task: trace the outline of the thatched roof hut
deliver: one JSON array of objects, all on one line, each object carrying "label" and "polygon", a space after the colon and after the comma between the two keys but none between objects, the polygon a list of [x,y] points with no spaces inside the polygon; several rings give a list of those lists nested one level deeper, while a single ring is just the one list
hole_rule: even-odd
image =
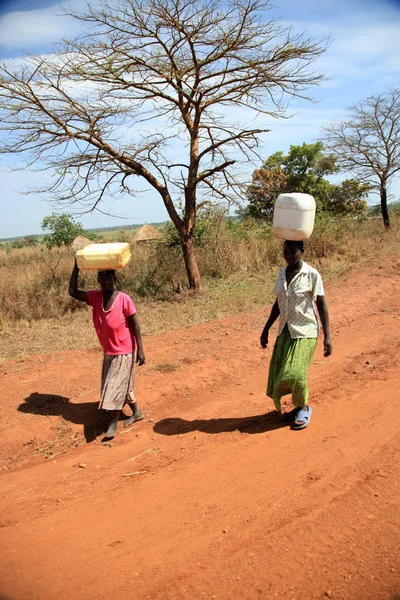
[{"label": "thatched roof hut", "polygon": [[91,244],[93,244],[93,242],[87,238],[83,236],[79,236],[74,239],[74,240],[71,245],[72,248],[74,252],[75,252],[82,249]]},{"label": "thatched roof hut", "polygon": [[155,241],[159,241],[163,239],[163,236],[159,229],[150,225],[145,224],[137,230],[137,231],[131,240],[136,243]]}]

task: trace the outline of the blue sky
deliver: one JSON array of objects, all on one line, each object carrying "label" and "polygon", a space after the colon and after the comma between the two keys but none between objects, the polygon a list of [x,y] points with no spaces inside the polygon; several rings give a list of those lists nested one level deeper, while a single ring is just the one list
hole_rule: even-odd
[{"label": "blue sky", "polygon": [[[265,123],[271,130],[263,139],[265,157],[278,150],[287,151],[290,145],[316,141],[320,135],[322,123],[344,116],[346,107],[369,95],[381,92],[387,88],[399,86],[400,64],[400,0],[276,0],[277,8],[274,14],[279,15],[284,23],[293,25],[294,30],[319,39],[331,36],[331,45],[315,66],[325,72],[327,80],[311,92],[317,103],[291,103],[292,118],[284,121],[269,121]],[[60,6],[50,0],[0,0],[0,58],[6,59],[21,56],[21,49],[30,52],[46,53],[50,51],[49,43],[60,39],[63,35],[72,36],[77,33],[77,23],[70,18],[58,16]],[[13,160],[3,157],[0,166],[0,211],[0,238],[39,233],[41,220],[56,209],[36,196],[23,194],[27,189],[38,186],[44,174],[25,171],[9,172],[6,165]],[[128,196],[105,205],[104,210],[126,217],[123,219],[114,219],[98,213],[84,215],[78,218],[87,228],[162,221],[168,218],[162,202],[153,191],[133,199]],[[400,181],[392,185],[391,191],[395,200],[400,197]],[[63,4],[78,8],[83,6],[83,0],[69,0]],[[371,202],[378,201],[373,196]]]}]

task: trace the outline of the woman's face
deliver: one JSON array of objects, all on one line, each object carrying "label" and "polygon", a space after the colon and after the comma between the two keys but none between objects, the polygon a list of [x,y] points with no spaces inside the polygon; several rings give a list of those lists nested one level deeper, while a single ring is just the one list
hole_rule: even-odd
[{"label": "woman's face", "polygon": [[298,263],[301,259],[303,251],[298,245],[294,244],[289,244],[285,243],[283,247],[283,253],[285,260],[290,267]]},{"label": "woman's face", "polygon": [[115,280],[116,282],[115,276],[112,272],[104,271],[100,271],[98,275],[98,282],[100,285],[103,292],[106,292],[113,291],[115,287]]}]

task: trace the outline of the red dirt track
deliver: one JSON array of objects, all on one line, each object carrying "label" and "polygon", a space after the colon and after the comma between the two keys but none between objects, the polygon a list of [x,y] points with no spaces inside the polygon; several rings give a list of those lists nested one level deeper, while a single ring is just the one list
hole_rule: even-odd
[{"label": "red dirt track", "polygon": [[335,354],[324,360],[320,339],[310,372],[310,402],[314,409],[310,427],[297,433],[277,419],[264,392],[271,350],[262,351],[257,340],[270,308],[179,331],[144,338],[147,363],[138,373],[137,397],[147,419],[125,431],[121,421],[118,434],[112,444],[102,445],[94,433],[101,352],[68,352],[0,364],[2,459],[0,506],[1,532],[0,600],[123,600],[273,599],[400,600],[400,294],[400,255],[385,263],[371,262],[331,282],[326,288]]}]

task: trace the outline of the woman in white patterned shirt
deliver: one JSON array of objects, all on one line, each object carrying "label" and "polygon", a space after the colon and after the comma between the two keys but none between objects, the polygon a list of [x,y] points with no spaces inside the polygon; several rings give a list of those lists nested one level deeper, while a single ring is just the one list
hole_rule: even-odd
[{"label": "woman in white patterned shirt", "polygon": [[260,339],[261,346],[267,349],[269,331],[274,322],[280,317],[279,329],[270,364],[267,391],[267,395],[273,399],[277,411],[281,412],[281,397],[291,393],[294,410],[284,414],[284,420],[293,421],[293,429],[303,429],[309,424],[312,410],[308,403],[307,373],[314,353],[319,332],[319,325],[314,305],[316,303],[324,334],[324,356],[329,357],[332,352],[329,327],[329,319],[322,280],[318,271],[303,261],[304,243],[300,241],[284,241],[283,254],[288,266],[280,270],[274,290],[277,299],[273,305],[269,319],[266,323]]}]

